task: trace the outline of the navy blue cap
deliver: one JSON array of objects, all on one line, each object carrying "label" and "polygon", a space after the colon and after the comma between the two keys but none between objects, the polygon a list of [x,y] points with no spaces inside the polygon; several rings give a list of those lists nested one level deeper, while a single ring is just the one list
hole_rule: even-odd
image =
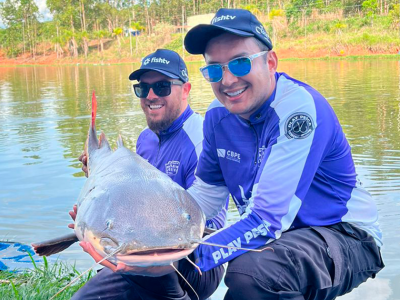
[{"label": "navy blue cap", "polygon": [[186,65],[182,59],[179,54],[171,50],[163,49],[159,49],[142,59],[141,68],[131,73],[129,77],[130,80],[140,80],[140,76],[149,71],[155,71],[174,79],[179,79],[184,82],[188,82],[189,79]]},{"label": "navy blue cap", "polygon": [[225,9],[223,8],[218,10],[216,14],[209,25],[205,24],[201,24],[196,26],[187,32],[184,42],[185,47],[188,52],[192,54],[204,54],[207,44],[209,40],[225,32],[231,33],[235,35],[246,37],[255,37],[268,47],[271,51],[273,47],[272,43],[263,26],[258,20],[250,11],[242,9]]}]

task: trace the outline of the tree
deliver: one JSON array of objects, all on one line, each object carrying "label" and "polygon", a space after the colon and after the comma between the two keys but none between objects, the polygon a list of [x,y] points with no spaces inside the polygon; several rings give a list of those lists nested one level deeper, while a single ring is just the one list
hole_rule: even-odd
[{"label": "tree", "polygon": [[35,56],[36,48],[36,38],[38,19],[39,14],[37,6],[33,0],[6,0],[2,3],[0,3],[0,16],[7,28],[6,31],[7,36],[6,41],[6,46],[8,49],[7,53],[12,56],[20,52],[18,47],[22,41],[23,52],[27,46],[33,58]]},{"label": "tree", "polygon": [[71,56],[78,57],[78,45],[76,41],[76,23],[80,22],[79,11],[81,6],[79,0],[47,0],[47,6],[53,15],[55,20],[59,22],[61,31],[67,31],[67,35],[70,37],[69,44]]},{"label": "tree", "polygon": [[140,22],[133,22],[130,27],[137,32],[136,36],[136,40],[135,45],[136,54],[138,54],[138,48],[139,36],[141,32],[145,30],[145,27],[140,24]]}]

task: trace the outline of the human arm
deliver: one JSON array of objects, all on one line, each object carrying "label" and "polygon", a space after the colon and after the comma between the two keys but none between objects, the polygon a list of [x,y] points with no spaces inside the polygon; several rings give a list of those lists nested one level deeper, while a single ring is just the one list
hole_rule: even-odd
[{"label": "human arm", "polygon": [[[197,166],[198,162],[198,158],[202,150],[202,139],[196,146],[191,155],[187,164],[187,169],[185,173],[185,178],[184,183],[185,181],[186,188],[192,186],[195,181],[195,173]],[[229,194],[226,198],[225,204],[216,216],[206,221],[206,227],[215,230],[223,228],[226,224],[227,211],[229,203]]]},{"label": "human arm", "polygon": [[[276,114],[276,124],[270,128],[272,134],[266,139],[265,154],[253,185],[251,197],[245,213],[239,221],[207,238],[207,242],[223,245],[228,245],[255,249],[271,241],[280,237],[282,233],[290,228],[302,205],[302,201],[307,193],[321,162],[331,147],[334,133],[331,125],[334,121],[333,112],[328,109],[324,110],[317,118],[316,107],[310,94],[300,89],[295,90],[300,95],[286,95],[287,101],[278,93],[278,101],[271,104]],[[191,194],[197,200],[207,216],[213,213],[216,202],[208,195],[213,186],[220,188],[222,184],[221,175],[218,171],[214,174],[217,152],[218,148],[213,134],[213,127],[205,126],[205,139],[209,144],[204,146],[204,160],[201,157],[196,175],[200,178],[199,185],[194,184]],[[195,250],[200,268],[205,271],[230,260],[246,251],[205,245],[201,245]],[[309,116],[312,122],[311,129],[307,135],[290,137],[287,131],[288,121],[297,116],[304,116],[304,112]],[[227,173],[222,178],[229,183],[230,177],[238,174]],[[206,128],[211,128],[207,134]]]}]

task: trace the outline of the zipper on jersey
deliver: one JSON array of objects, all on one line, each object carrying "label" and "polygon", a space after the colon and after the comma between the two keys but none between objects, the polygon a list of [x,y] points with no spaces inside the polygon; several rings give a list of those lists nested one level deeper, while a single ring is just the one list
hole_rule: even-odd
[{"label": "zipper on jersey", "polygon": [[247,120],[247,122],[249,126],[253,131],[256,137],[256,146],[255,153],[254,164],[257,165],[259,148],[259,140],[257,132],[253,125]]},{"label": "zipper on jersey", "polygon": [[161,148],[161,143],[162,145],[161,140],[161,136],[159,135],[157,135],[159,139],[158,146],[157,154],[156,159],[156,164],[155,164],[157,167],[159,160],[159,155]]}]

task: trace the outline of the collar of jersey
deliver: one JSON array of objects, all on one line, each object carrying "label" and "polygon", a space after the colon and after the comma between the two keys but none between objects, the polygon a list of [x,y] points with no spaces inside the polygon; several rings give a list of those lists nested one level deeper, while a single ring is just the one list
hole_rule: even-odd
[{"label": "collar of jersey", "polygon": [[[248,121],[248,122],[252,124],[256,124],[265,121],[266,118],[272,102],[274,101],[276,92],[276,86],[278,85],[275,85],[275,89],[269,97],[258,110],[251,115]],[[276,71],[275,76],[276,83],[278,81],[279,75]]]},{"label": "collar of jersey", "polygon": [[173,122],[169,128],[159,133],[160,136],[165,136],[173,133],[181,128],[186,120],[193,114],[193,110],[191,109],[189,105],[188,105],[184,112]]}]

